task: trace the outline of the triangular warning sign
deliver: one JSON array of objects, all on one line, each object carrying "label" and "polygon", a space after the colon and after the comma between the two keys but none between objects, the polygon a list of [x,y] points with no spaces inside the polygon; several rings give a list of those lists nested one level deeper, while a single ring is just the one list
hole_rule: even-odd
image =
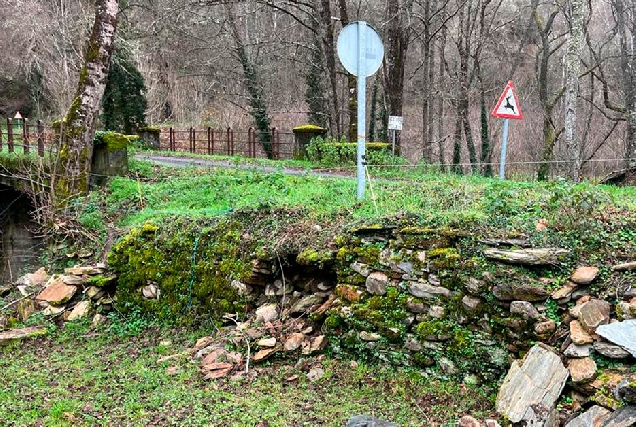
[{"label": "triangular warning sign", "polygon": [[519,103],[516,95],[514,91],[514,85],[512,81],[509,81],[506,86],[497,104],[492,113],[493,117],[512,119],[523,119],[523,114],[519,106]]}]

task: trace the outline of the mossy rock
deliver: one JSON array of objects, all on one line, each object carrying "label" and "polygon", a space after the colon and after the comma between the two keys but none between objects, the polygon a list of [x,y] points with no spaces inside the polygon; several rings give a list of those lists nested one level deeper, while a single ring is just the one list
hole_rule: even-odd
[{"label": "mossy rock", "polygon": [[[125,150],[131,142],[129,136],[115,132],[109,131],[99,131],[95,133],[94,142],[95,146],[105,146],[108,152],[109,151]],[[132,137],[137,138],[137,136],[135,135]]]},{"label": "mossy rock", "polygon": [[[117,308],[125,312],[140,307],[146,311],[180,323],[198,323],[204,320],[218,320],[225,312],[242,313],[245,309],[245,301],[230,284],[233,279],[244,280],[251,272],[250,255],[254,247],[241,240],[242,222],[228,218],[200,220],[193,223],[180,219],[165,222],[162,226],[149,222],[131,231],[115,244],[108,258],[110,266],[118,276],[117,299]],[[157,285],[161,291],[160,299],[150,300],[142,298],[141,289],[151,283]]]},{"label": "mossy rock", "polygon": [[457,230],[412,226],[406,226],[397,231],[398,239],[396,242],[396,246],[413,249],[423,249],[427,250],[450,247],[454,245],[456,241],[460,236]]},{"label": "mossy rock", "polygon": [[314,266],[322,268],[326,265],[332,264],[334,260],[334,255],[333,251],[329,250],[325,250],[319,251],[311,248],[303,250],[296,258],[296,262],[300,265],[307,266]]},{"label": "mossy rock", "polygon": [[455,248],[440,248],[438,249],[433,249],[428,251],[426,255],[432,265],[439,269],[453,269],[458,267],[462,258]]},{"label": "mossy rock", "polygon": [[157,134],[157,135],[161,133],[161,129],[157,127],[147,126],[146,126],[138,129],[138,132],[141,133],[148,133]]},{"label": "mossy rock", "polygon": [[304,133],[317,134],[325,134],[328,130],[320,126],[311,124],[307,124],[305,125],[298,126],[292,129],[292,132],[296,134]]}]

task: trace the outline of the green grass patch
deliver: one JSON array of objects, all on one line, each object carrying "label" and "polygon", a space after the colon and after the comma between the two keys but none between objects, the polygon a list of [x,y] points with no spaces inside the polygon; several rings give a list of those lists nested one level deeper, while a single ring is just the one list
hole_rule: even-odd
[{"label": "green grass patch", "polygon": [[[326,375],[322,380],[312,383],[305,378],[311,363],[292,366],[273,364],[252,367],[250,375],[236,379],[224,379],[214,382],[204,381],[197,364],[184,357],[161,363],[156,362],[163,355],[181,352],[192,344],[197,334],[176,330],[147,329],[137,336],[119,335],[107,329],[93,331],[85,324],[70,324],[46,338],[2,348],[0,367],[4,380],[0,385],[0,399],[2,403],[2,422],[4,426],[41,425],[53,426],[168,425],[192,426],[209,425],[244,427],[263,422],[272,427],[311,425],[342,426],[351,415],[365,413],[392,420],[402,426],[421,425],[452,425],[464,413],[488,416],[492,411],[492,391],[487,387],[465,387],[446,381],[424,377],[412,370],[386,370],[360,365],[352,368],[348,362],[336,360],[322,362]],[[174,341],[170,346],[160,345],[165,338]],[[170,366],[176,371],[172,375],[167,370]]]}]

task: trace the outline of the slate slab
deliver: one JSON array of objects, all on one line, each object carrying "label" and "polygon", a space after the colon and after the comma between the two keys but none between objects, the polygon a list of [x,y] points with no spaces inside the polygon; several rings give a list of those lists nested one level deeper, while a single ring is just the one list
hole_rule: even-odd
[{"label": "slate slab", "polygon": [[568,422],[564,427],[602,427],[605,419],[610,415],[610,411],[600,406],[595,405],[587,411]]},{"label": "slate slab", "polygon": [[514,361],[497,395],[496,410],[514,424],[523,421],[537,426],[546,427],[554,425],[555,419],[555,405],[565,385],[569,375],[568,371],[562,363],[560,357],[546,346],[536,344],[528,353],[523,361]]},{"label": "slate slab", "polygon": [[496,410],[510,421],[516,423],[523,421],[538,427],[547,427],[555,425],[555,414],[554,407],[568,378],[569,374],[558,355],[545,346],[535,345],[530,350],[523,361],[514,361],[497,395]]},{"label": "slate slab", "polygon": [[607,419],[603,425],[603,427],[633,427],[636,423],[636,406],[625,406],[620,408],[611,414]]},{"label": "slate slab", "polygon": [[28,327],[26,328],[14,329],[3,332],[0,332],[0,346],[4,345],[8,343],[13,340],[18,340],[40,336],[46,334],[47,329],[42,327]]},{"label": "slate slab", "polygon": [[596,333],[607,340],[621,347],[629,352],[634,357],[636,357],[636,319],[633,319],[599,326],[596,330]]},{"label": "slate slab", "polygon": [[347,423],[345,427],[397,427],[397,424],[387,421],[381,420],[371,416],[365,415],[358,415],[350,418]]}]

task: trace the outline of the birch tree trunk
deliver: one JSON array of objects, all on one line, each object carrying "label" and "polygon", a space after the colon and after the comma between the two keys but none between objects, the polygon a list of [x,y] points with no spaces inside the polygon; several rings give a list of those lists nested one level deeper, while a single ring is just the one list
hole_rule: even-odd
[{"label": "birch tree trunk", "polygon": [[59,206],[64,205],[71,197],[87,193],[89,188],[95,126],[106,84],[111,59],[114,49],[115,36],[119,7],[118,0],[96,0],[95,7],[95,20],[84,58],[84,65],[80,73],[76,96],[65,117],[60,124],[61,145],[58,156],[56,170],[64,172],[53,176],[53,203]]},{"label": "birch tree trunk", "polygon": [[564,138],[571,162],[570,167],[570,171],[571,179],[575,182],[579,182],[582,163],[581,145],[579,140],[575,138],[576,128],[577,104],[579,88],[579,77],[584,35],[584,23],[586,12],[586,1],[582,0],[570,0],[571,16],[571,27],[568,41],[566,55],[566,88],[564,97],[565,105]]}]

